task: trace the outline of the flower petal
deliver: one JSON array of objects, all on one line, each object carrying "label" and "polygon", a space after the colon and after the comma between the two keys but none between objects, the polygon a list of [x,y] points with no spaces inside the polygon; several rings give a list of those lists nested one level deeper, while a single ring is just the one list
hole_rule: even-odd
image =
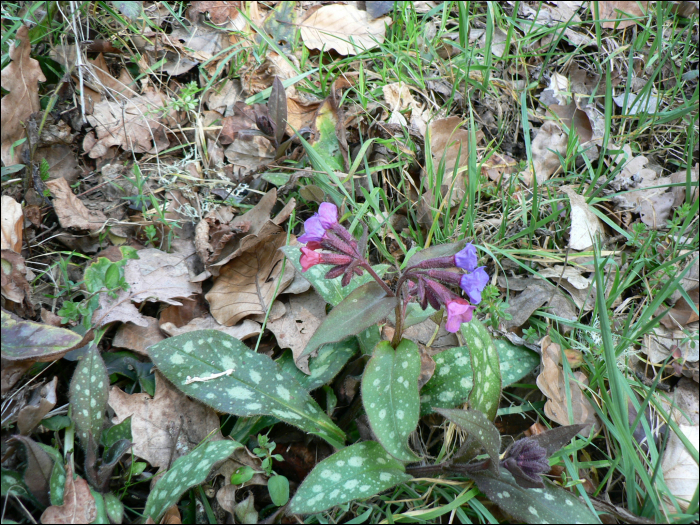
[{"label": "flower petal", "polygon": [[321,225],[326,229],[332,228],[332,226],[338,222],[338,209],[334,204],[325,202],[320,204],[319,209],[318,216],[319,216]]},{"label": "flower petal", "polygon": [[314,214],[311,218],[307,219],[304,224],[305,232],[303,235],[298,238],[299,242],[306,243],[312,241],[320,242],[322,239],[325,232],[325,228],[322,225],[318,214]]},{"label": "flower petal", "polygon": [[321,263],[321,254],[312,250],[311,250],[306,247],[301,247],[302,254],[300,258],[300,263],[302,267],[302,271],[305,272],[311,267]]},{"label": "flower petal", "polygon": [[460,268],[467,270],[468,272],[472,272],[476,268],[477,262],[477,252],[475,247],[469,242],[462,250],[455,255],[455,265]]},{"label": "flower petal", "polygon": [[472,304],[479,304],[481,301],[481,293],[489,281],[489,277],[483,267],[478,267],[473,272],[463,275],[460,280],[460,286],[468,295]]}]

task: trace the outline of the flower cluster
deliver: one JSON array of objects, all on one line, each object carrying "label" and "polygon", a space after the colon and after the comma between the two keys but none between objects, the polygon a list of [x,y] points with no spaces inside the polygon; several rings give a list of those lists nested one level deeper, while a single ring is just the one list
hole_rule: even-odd
[{"label": "flower cluster", "polygon": [[[353,274],[362,275],[364,258],[361,253],[364,249],[360,250],[358,243],[354,238],[338,221],[338,208],[332,203],[322,203],[319,208],[319,212],[305,221],[305,233],[297,239],[307,246],[301,248],[302,254],[300,261],[303,273],[316,264],[329,264],[334,266],[326,273],[325,278],[331,279],[343,275],[342,286],[349,284]],[[318,249],[323,249],[334,253],[317,252]]]},{"label": "flower cluster", "polygon": [[[474,309],[481,301],[481,294],[489,279],[484,267],[477,267],[477,249],[470,243],[455,255],[428,259],[408,268],[397,284],[400,293],[401,285],[406,283],[405,302],[416,299],[424,310],[429,303],[436,311],[444,306],[447,313],[446,329],[451,332],[457,332],[462,323],[471,321]],[[319,264],[329,264],[334,266],[326,273],[326,278],[334,278],[343,275],[342,286],[349,284],[353,274],[362,275],[364,269],[373,273],[364,257],[366,240],[364,236],[359,245],[352,235],[338,222],[338,211],[336,205],[329,203],[321,203],[318,212],[305,221],[305,233],[298,240],[307,245],[301,248],[302,253],[300,263],[304,272],[313,266]],[[459,286],[466,294],[470,301],[462,298],[452,291],[448,286]],[[455,267],[465,271],[459,273],[446,270]],[[319,248],[333,253],[318,252]]]}]

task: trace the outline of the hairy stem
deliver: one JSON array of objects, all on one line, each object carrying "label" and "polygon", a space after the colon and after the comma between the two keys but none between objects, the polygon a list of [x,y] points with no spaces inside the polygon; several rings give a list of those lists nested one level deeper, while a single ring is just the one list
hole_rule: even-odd
[{"label": "hairy stem", "polygon": [[375,280],[386,292],[389,297],[395,297],[396,294],[391,289],[372,268],[368,262],[363,260],[360,264]]}]

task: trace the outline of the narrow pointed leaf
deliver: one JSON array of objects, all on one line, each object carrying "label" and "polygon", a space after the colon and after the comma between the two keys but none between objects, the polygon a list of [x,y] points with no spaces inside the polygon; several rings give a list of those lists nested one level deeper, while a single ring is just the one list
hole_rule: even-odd
[{"label": "narrow pointed leaf", "polygon": [[317,513],[329,508],[355,499],[368,498],[396,485],[411,479],[410,475],[406,474],[403,465],[386,452],[380,444],[372,441],[367,441],[347,447],[317,464],[313,471],[309,473],[291,501],[289,507],[290,513],[303,514]]},{"label": "narrow pointed leaf", "polygon": [[375,348],[373,357],[366,366],[361,387],[363,404],[373,432],[377,439],[388,452],[401,461],[416,461],[420,458],[411,451],[407,444],[409,434],[415,430],[418,422],[420,405],[418,386],[421,364],[418,348],[414,342],[404,338],[395,351],[388,341],[382,341]]},{"label": "narrow pointed leaf", "polygon": [[470,351],[474,385],[469,397],[470,408],[482,411],[491,421],[495,418],[499,404],[502,385],[498,352],[487,329],[476,318],[470,322],[461,325],[461,333]]},{"label": "narrow pointed leaf", "polygon": [[[325,275],[331,267],[330,265],[315,265],[305,272],[302,273],[302,268],[299,261],[301,256],[300,244],[293,246],[285,246],[280,249],[292,264],[297,271],[302,274],[305,279],[308,280],[317,292],[325,301],[333,306],[337,305],[352,292],[363,284],[375,281],[366,271],[362,276],[354,276],[349,285],[343,288],[341,284],[342,276],[332,279],[326,279]],[[371,267],[381,277],[385,274],[389,267],[387,264],[380,264]]]},{"label": "narrow pointed leaf", "polygon": [[205,443],[185,456],[178,458],[167,473],[157,482],[154,488],[150,493],[144,511],[144,517],[150,517],[157,523],[168,508],[177,503],[184,492],[190,488],[204,482],[214,464],[227,458],[238,448],[243,446],[236,441],[223,440]]},{"label": "narrow pointed leaf", "polygon": [[[435,373],[421,391],[421,415],[432,413],[432,407],[451,408],[458,406],[467,401],[473,385],[473,376],[468,347],[455,347],[444,351],[434,356],[436,366]],[[499,356],[503,387],[507,386],[521,379],[539,365],[540,359],[537,354],[523,347],[511,345],[501,345],[499,340],[495,342]]]},{"label": "narrow pointed leaf", "polygon": [[451,421],[461,428],[465,430],[485,449],[491,460],[490,470],[498,475],[499,456],[501,440],[499,431],[482,411],[474,410],[446,409],[435,408],[435,411]]},{"label": "narrow pointed leaf", "polygon": [[310,354],[322,345],[342,340],[350,336],[356,335],[373,325],[383,320],[395,308],[397,301],[396,297],[388,297],[380,285],[373,281],[359,287],[334,308],[318,328],[299,357]]},{"label": "narrow pointed leaf", "polygon": [[317,355],[309,358],[309,365],[310,375],[306,375],[296,367],[291,350],[286,350],[277,362],[285,372],[298,381],[301,386],[309,392],[331,381],[358,350],[357,338],[352,337],[341,341],[322,346]]},{"label": "narrow pointed leaf", "polygon": [[272,87],[268,104],[269,113],[272,120],[275,124],[275,140],[279,145],[284,137],[287,119],[287,99],[285,89],[279,77],[275,76]]},{"label": "narrow pointed leaf", "polygon": [[506,469],[500,468],[500,478],[488,474],[472,475],[479,489],[494,503],[514,518],[516,522],[533,523],[599,523],[597,517],[591,513],[587,506],[569,492],[546,482],[545,488],[525,489],[518,485],[511,474]]},{"label": "narrow pointed leaf", "polygon": [[90,435],[99,443],[102,431],[105,411],[109,394],[109,380],[106,367],[98,349],[95,345],[91,344],[87,352],[79,362],[74,373],[71,381],[69,397],[72,410],[72,418],[76,426],[76,434],[80,439],[82,447],[86,449]]},{"label": "narrow pointed leaf", "polygon": [[[308,432],[318,435],[335,446],[341,446],[345,438],[343,433],[320,408],[301,385],[282,370],[280,366],[267,356],[253,352],[239,340],[217,330],[202,330],[175,336],[149,347],[148,351],[153,361],[162,373],[182,392],[220,411],[240,416],[270,415]],[[200,379],[188,384],[188,377]]]},{"label": "narrow pointed leaf", "polygon": [[56,327],[46,324],[23,320],[16,320],[8,313],[3,310],[1,314],[2,324],[2,334],[1,341],[2,357],[9,360],[20,360],[31,359],[41,361],[56,360],[83,341],[83,336],[64,328]]}]

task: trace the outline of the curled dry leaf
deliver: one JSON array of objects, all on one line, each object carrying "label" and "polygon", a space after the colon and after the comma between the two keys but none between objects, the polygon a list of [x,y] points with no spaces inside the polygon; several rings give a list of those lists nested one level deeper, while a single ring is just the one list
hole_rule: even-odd
[{"label": "curled dry leaf", "polygon": [[2,212],[1,218],[0,239],[0,249],[5,250],[11,250],[17,253],[21,253],[22,243],[23,219],[22,205],[9,196],[2,196],[1,206]]},{"label": "curled dry leaf", "polygon": [[110,99],[106,99],[94,105],[93,115],[87,117],[90,124],[95,130],[87,134],[83,142],[83,147],[90,158],[99,158],[107,155],[109,147],[118,146],[126,151],[155,154],[164,150],[169,146],[166,125],[174,123],[174,115],[172,111],[163,109],[170,103],[168,97],[153,91],[147,91],[142,95],[116,102]]},{"label": "curled dry leaf", "polygon": [[48,505],[50,500],[49,497],[50,481],[53,467],[53,460],[49,454],[36,442],[30,438],[24,435],[17,435],[12,439],[23,444],[26,450],[27,466],[24,473],[23,479],[27,488],[43,505]]},{"label": "curled dry leaf", "polygon": [[[587,435],[590,424],[599,429],[599,424],[590,400],[583,393],[583,388],[588,385],[588,378],[580,371],[574,373],[569,379],[570,398],[567,398],[563,369],[559,366],[561,353],[560,346],[551,342],[550,336],[546,336],[541,342],[542,354],[542,372],[537,376],[536,384],[548,399],[544,408],[545,415],[560,425],[579,424],[586,424],[587,428],[581,432]],[[570,400],[572,411],[572,423],[569,419],[569,413],[568,404]]]},{"label": "curled dry leaf", "polygon": [[372,49],[384,41],[386,25],[391,24],[391,19],[386,17],[371,19],[368,13],[350,5],[334,4],[324,6],[310,14],[300,25],[302,39],[307,48],[327,51],[333,49],[341,55],[355,55],[365,50]]},{"label": "curled dry leaf", "polygon": [[75,524],[92,523],[97,517],[97,508],[95,500],[86,481],[79,477],[74,480],[73,474],[72,461],[67,461],[66,465],[66,469],[64,493],[64,504],[60,506],[51,506],[45,510],[41,517],[41,523],[66,524]]},{"label": "curled dry leaf", "polygon": [[182,327],[178,327],[171,323],[167,322],[161,325],[161,330],[171,337],[193,331],[206,330],[211,329],[223,332],[242,341],[251,337],[259,335],[261,327],[259,323],[249,319],[245,319],[238,323],[232,326],[224,326],[218,323],[212,316],[207,314],[207,315],[193,319],[192,321]]},{"label": "curled dry leaf", "polygon": [[281,317],[267,324],[267,328],[274,333],[280,348],[291,348],[295,363],[304,373],[309,374],[308,363],[309,355],[298,361],[298,357],[303,351],[309,340],[326,317],[326,303],[313,289],[304,293],[289,296],[285,314]]},{"label": "curled dry leaf", "polygon": [[160,330],[158,320],[152,317],[144,317],[148,325],[145,327],[131,323],[125,323],[120,326],[114,336],[112,346],[118,348],[123,348],[131,350],[142,356],[148,357],[147,349],[148,347],[161,341],[165,338]]},{"label": "curled dry leaf", "polygon": [[424,136],[426,131],[427,121],[429,117],[429,112],[423,110],[422,105],[417,102],[413,97],[407,85],[403,82],[384,85],[382,89],[385,100],[389,106],[391,114],[387,123],[400,125],[405,127],[408,123],[402,113],[407,109],[411,109],[410,123],[417,134]]},{"label": "curled dry leaf", "polygon": [[187,16],[189,20],[194,21],[197,19],[197,15],[201,13],[207,12],[212,22],[217,25],[225,24],[230,21],[236,22],[239,18],[245,27],[245,21],[241,16],[239,12],[241,5],[241,1],[194,1],[191,5],[187,12]]},{"label": "curled dry leaf", "polygon": [[[675,432],[671,432],[664,453],[662,463],[662,473],[667,486],[678,502],[683,511],[688,509],[690,501],[697,490],[699,481],[698,464]],[[697,451],[700,444],[698,426],[678,425],[681,431]]]},{"label": "curled dry leaf", "polygon": [[5,166],[9,166],[19,163],[19,153],[22,146],[15,147],[12,151],[12,145],[26,135],[23,125],[28,119],[31,114],[41,110],[38,94],[38,82],[45,82],[46,79],[42,72],[38,61],[30,57],[31,45],[28,34],[28,28],[23,24],[17,29],[16,38],[19,42],[19,46],[13,42],[10,46],[8,54],[12,62],[2,69],[1,76],[2,88],[10,92],[3,96],[0,105],[0,156]]},{"label": "curled dry leaf", "polygon": [[597,236],[605,233],[601,222],[595,214],[591,210],[584,197],[576,192],[575,188],[568,186],[562,187],[562,189],[569,197],[571,208],[571,221],[569,245],[573,250],[583,250],[592,246]]},{"label": "curled dry leaf", "polygon": [[31,311],[33,308],[30,301],[31,293],[31,288],[27,280],[28,270],[24,258],[19,254],[11,250],[1,250],[2,267],[0,276],[1,280],[1,293],[3,297],[19,305],[24,305]]},{"label": "curled dry leaf", "polygon": [[256,314],[263,314],[272,303],[276,295],[275,291],[281,292],[289,285],[295,275],[292,265],[286,265],[282,274],[284,255],[279,249],[286,244],[286,233],[278,232],[267,237],[251,250],[245,252],[222,267],[218,278],[205,298],[210,302],[212,316],[220,323],[227,326],[232,326],[245,317]]},{"label": "curled dry leaf", "polygon": [[119,424],[131,415],[131,429],[134,454],[148,462],[153,466],[163,469],[168,469],[173,461],[191,451],[213,431],[212,440],[223,439],[219,427],[219,420],[214,410],[190,399],[175,388],[157,371],[155,397],[143,393],[128,395],[115,386],[110,389],[108,404],[115,412],[114,424]]},{"label": "curled dry leaf", "polygon": [[65,228],[73,228],[81,230],[96,231],[102,228],[107,218],[101,211],[93,210],[89,210],[76,195],[74,195],[67,181],[61,178],[45,182],[54,199],[53,204],[61,226]]},{"label": "curled dry leaf", "polygon": [[42,420],[54,407],[57,401],[56,392],[58,377],[55,376],[52,381],[34,388],[26,405],[20,409],[17,419],[17,425],[22,435],[28,435],[40,424]]},{"label": "curled dry leaf", "polygon": [[699,320],[698,314],[696,312],[700,306],[699,294],[700,288],[696,288],[687,292],[693,305],[689,304],[683,296],[676,302],[674,306],[660,322],[667,328],[672,329],[677,328],[681,328]]},{"label": "curled dry leaf", "polygon": [[[553,286],[540,280],[532,279],[525,279],[523,283],[524,287],[521,293],[509,301],[510,307],[505,311],[513,317],[503,322],[505,328],[510,329],[524,325],[537,309],[545,305],[549,307],[549,311],[560,317],[574,321],[579,318],[577,313],[563,294]],[[561,325],[561,330],[565,332],[571,331],[569,326]]]}]

